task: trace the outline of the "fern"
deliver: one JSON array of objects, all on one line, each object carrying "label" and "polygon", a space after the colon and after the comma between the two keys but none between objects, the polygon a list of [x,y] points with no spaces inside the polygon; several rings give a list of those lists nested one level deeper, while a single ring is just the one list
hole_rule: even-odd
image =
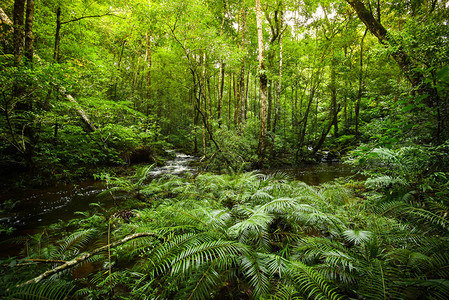
[{"label": "fern", "polygon": [[292,276],[294,281],[298,286],[298,290],[305,298],[310,299],[310,298],[317,299],[330,299],[332,300],[343,299],[343,296],[338,293],[336,288],[334,287],[322,276],[312,268],[300,262],[292,262]]},{"label": "fern", "polygon": [[371,238],[372,234],[370,231],[356,230],[347,230],[342,233],[345,238],[350,242],[355,243],[353,244],[359,245],[363,243],[368,241]]},{"label": "fern", "polygon": [[266,266],[263,262],[262,257],[259,253],[255,252],[249,252],[240,257],[240,264],[242,271],[244,275],[248,280],[250,284],[254,289],[253,293],[256,299],[266,295],[270,292],[271,286],[267,272]]},{"label": "fern", "polygon": [[22,286],[13,286],[6,290],[5,296],[12,299],[28,299],[45,300],[50,299],[54,300],[61,299],[67,299],[74,289],[75,287],[72,282],[67,282],[59,280],[50,280],[37,284],[30,284]]},{"label": "fern", "polygon": [[89,241],[97,234],[97,230],[94,228],[78,231],[74,233],[60,241],[60,245],[58,251],[59,257],[64,259],[73,257],[75,255],[79,254],[79,250],[83,247],[86,246]]}]

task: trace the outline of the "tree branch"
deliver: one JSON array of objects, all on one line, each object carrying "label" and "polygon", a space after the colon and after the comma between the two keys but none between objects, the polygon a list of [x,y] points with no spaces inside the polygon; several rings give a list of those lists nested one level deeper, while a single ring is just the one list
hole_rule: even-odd
[{"label": "tree branch", "polygon": [[69,94],[67,94],[64,88],[60,87],[58,87],[59,92],[71,102],[75,104],[76,107],[75,108],[78,113],[81,117],[83,121],[91,132],[95,132],[97,130],[95,126],[88,116],[87,114],[74,98]]},{"label": "tree branch", "polygon": [[120,18],[125,19],[125,18],[118,16],[110,12],[104,14],[98,15],[85,16],[73,19],[68,21],[62,22],[61,21],[61,25],[66,24],[88,18],[97,18],[107,16],[112,16]]},{"label": "tree branch", "polygon": [[0,6],[0,19],[1,23],[0,24],[6,24],[12,26],[13,26],[13,23],[7,15]]},{"label": "tree branch", "polygon": [[108,248],[112,248],[118,246],[127,242],[134,239],[143,237],[152,236],[157,236],[153,233],[146,232],[142,233],[137,233],[127,236],[124,238],[111,244],[106,245],[96,249],[91,252],[82,255],[55,268],[47,271],[32,279],[27,281],[19,286],[27,285],[34,283],[38,283],[44,279],[49,277],[62,271],[72,267],[103,251],[107,250]]}]

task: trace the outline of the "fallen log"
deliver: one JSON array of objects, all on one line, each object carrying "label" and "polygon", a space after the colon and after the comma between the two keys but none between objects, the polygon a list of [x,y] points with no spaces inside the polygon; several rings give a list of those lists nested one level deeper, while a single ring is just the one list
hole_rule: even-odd
[{"label": "fallen log", "polygon": [[75,104],[75,109],[85,125],[86,125],[88,130],[91,132],[95,132],[97,129],[94,124],[90,119],[87,114],[75,99],[70,94],[66,93],[65,89],[61,87],[58,88],[59,91],[66,99]]}]

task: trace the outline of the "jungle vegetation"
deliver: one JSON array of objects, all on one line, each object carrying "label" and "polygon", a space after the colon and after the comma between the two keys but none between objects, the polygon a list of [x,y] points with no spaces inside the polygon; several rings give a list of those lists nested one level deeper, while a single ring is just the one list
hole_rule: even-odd
[{"label": "jungle vegetation", "polygon": [[[448,107],[449,103],[449,5],[443,0],[366,0],[326,1],[258,0],[127,1],[115,0],[4,0],[0,6],[0,174],[3,178],[2,189],[73,181],[94,176],[108,181],[108,194],[126,196],[110,210],[94,203],[91,210],[43,229],[39,234],[16,238],[23,252],[0,262],[0,296],[15,299],[449,299],[449,155]],[[254,169],[317,162],[324,158],[344,160],[368,178],[362,182],[347,178],[319,186],[310,186],[278,171],[265,176]],[[148,179],[152,165],[163,163],[165,150],[174,148],[200,156],[203,169],[220,172]],[[117,167],[129,167],[135,172],[118,177]]]}]

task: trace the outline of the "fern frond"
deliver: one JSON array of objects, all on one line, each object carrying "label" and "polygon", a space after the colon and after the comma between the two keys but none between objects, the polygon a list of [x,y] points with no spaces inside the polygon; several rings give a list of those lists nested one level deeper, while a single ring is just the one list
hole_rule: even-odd
[{"label": "fern frond", "polygon": [[185,273],[192,268],[197,268],[202,265],[211,261],[218,257],[223,258],[235,256],[241,254],[242,248],[240,244],[234,242],[224,241],[219,240],[217,241],[212,241],[203,243],[197,246],[186,248],[170,261],[170,270],[171,274],[176,274],[180,272]]},{"label": "fern frond", "polygon": [[354,230],[350,229],[352,230],[347,230],[342,233],[342,234],[346,239],[348,241],[353,243],[357,245],[359,245],[363,243],[368,241],[371,237],[373,232],[361,230]]},{"label": "fern frond", "polygon": [[372,189],[380,188],[384,188],[386,187],[398,185],[399,186],[403,186],[407,184],[406,180],[402,178],[398,177],[394,177],[386,175],[382,175],[384,176],[372,177],[368,178],[365,183],[368,188],[374,188]]},{"label": "fern frond", "polygon": [[263,262],[263,258],[264,256],[256,252],[248,252],[240,257],[240,266],[245,276],[248,280],[250,284],[254,289],[253,293],[256,299],[268,295],[271,289],[271,284],[267,272],[268,271],[265,264]]},{"label": "fern frond", "polygon": [[232,256],[226,257],[218,257],[213,260],[208,264],[204,266],[199,274],[195,274],[195,284],[189,293],[188,299],[205,299],[210,298],[210,294],[214,289],[222,284],[222,277],[220,276],[220,272],[226,271],[234,266],[236,261],[236,257]]},{"label": "fern frond", "polygon": [[58,251],[61,258],[66,258],[78,254],[80,249],[86,245],[94,236],[98,231],[94,228],[89,228],[89,229],[77,231],[61,241],[60,240],[61,245],[59,247]]},{"label": "fern frond", "polygon": [[326,279],[312,268],[300,262],[296,261],[291,263],[292,265],[292,276],[294,281],[298,286],[298,291],[308,299],[329,299],[333,300],[342,299],[344,298],[338,293],[336,288],[331,285]]},{"label": "fern frond", "polygon": [[269,300],[306,300],[307,298],[300,295],[298,293],[295,286],[292,284],[282,284],[276,288],[276,292],[275,294],[270,296]]},{"label": "fern frond", "polygon": [[36,284],[32,284],[16,286],[11,287],[10,289],[6,291],[6,296],[12,299],[36,299],[40,300],[55,299],[53,300],[61,299],[65,299],[68,297],[75,287],[72,283],[58,280],[49,280]]}]

